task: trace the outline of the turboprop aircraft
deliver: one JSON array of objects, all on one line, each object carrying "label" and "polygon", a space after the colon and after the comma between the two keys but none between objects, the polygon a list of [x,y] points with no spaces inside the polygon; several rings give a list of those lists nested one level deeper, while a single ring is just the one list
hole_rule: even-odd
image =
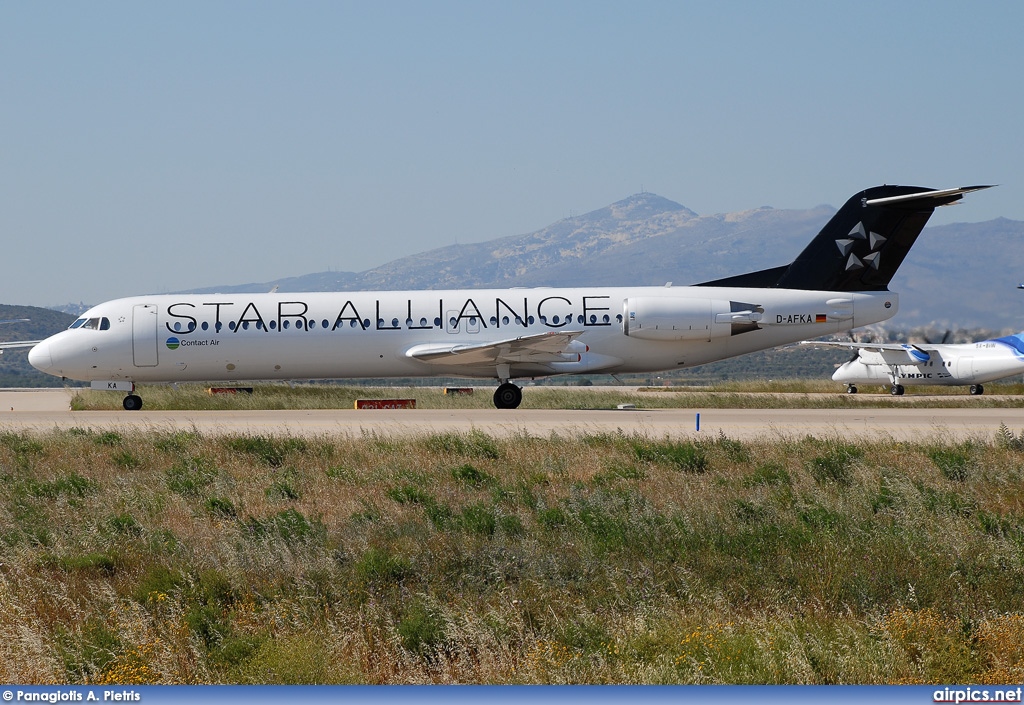
[{"label": "turboprop aircraft", "polygon": [[493,397],[495,407],[512,410],[520,405],[523,391],[510,380],[563,374],[652,372],[688,367],[887,320],[897,313],[899,299],[887,286],[936,207],[955,203],[965,194],[988,186],[941,189],[884,185],[854,194],[791,264],[684,287],[562,288],[202,295],[156,295],[117,299],[90,308],[67,329],[37,344],[27,355],[33,367],[57,376],[90,382],[93,388],[124,391],[124,409],[139,410],[143,401],[135,392],[136,383],[217,382],[272,380],[451,376],[496,379],[499,383]]},{"label": "turboprop aircraft", "polygon": [[838,368],[832,376],[833,380],[847,383],[847,393],[857,393],[857,384],[888,383],[892,396],[904,395],[905,386],[918,385],[969,386],[970,395],[984,394],[984,383],[1024,372],[1024,332],[1009,336],[967,344],[888,344],[828,341],[801,341],[805,344],[843,347],[855,350],[854,356]]}]

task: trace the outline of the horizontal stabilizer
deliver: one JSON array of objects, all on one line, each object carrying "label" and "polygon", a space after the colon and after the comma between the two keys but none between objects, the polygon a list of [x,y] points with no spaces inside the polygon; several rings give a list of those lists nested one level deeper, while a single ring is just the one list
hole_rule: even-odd
[{"label": "horizontal stabilizer", "polygon": [[864,206],[911,204],[916,206],[935,207],[953,204],[960,200],[964,194],[990,188],[995,185],[978,185],[973,186],[927,191],[902,195],[869,199],[864,200]]}]

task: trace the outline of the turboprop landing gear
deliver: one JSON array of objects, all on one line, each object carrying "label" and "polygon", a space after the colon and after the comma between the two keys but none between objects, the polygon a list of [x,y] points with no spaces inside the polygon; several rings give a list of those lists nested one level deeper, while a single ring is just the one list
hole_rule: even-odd
[{"label": "turboprop landing gear", "polygon": [[970,385],[969,391],[971,395],[982,395],[984,392],[984,388],[982,384]]},{"label": "turboprop landing gear", "polygon": [[503,382],[496,390],[493,397],[494,406],[499,409],[515,409],[521,404],[522,398],[522,389],[516,385],[509,382]]},{"label": "turboprop landing gear", "polygon": [[142,408],[143,402],[141,397],[135,394],[128,394],[123,401],[123,408],[128,411],[140,410]]},{"label": "turboprop landing gear", "polygon": [[890,381],[891,379],[890,394],[893,396],[902,396],[905,391],[904,386],[898,383],[897,366],[893,364],[890,368]]}]

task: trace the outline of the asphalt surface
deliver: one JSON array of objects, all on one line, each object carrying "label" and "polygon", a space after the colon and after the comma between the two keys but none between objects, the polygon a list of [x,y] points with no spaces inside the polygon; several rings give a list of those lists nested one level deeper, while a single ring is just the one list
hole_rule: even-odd
[{"label": "asphalt surface", "polygon": [[524,434],[533,436],[572,435],[621,432],[656,437],[686,438],[715,437],[720,433],[735,439],[804,437],[883,438],[910,441],[978,438],[991,439],[1003,423],[1016,434],[1024,430],[1024,409],[987,407],[946,409],[895,408],[835,409],[742,409],[502,410],[493,409],[437,410],[340,409],[336,410],[258,411],[69,411],[69,391],[49,389],[45,390],[0,390],[0,432],[43,432],[74,427],[99,431],[153,431],[196,430],[205,434],[274,434],[302,436],[358,435],[367,434],[406,436],[412,434],[478,430],[497,436]]}]

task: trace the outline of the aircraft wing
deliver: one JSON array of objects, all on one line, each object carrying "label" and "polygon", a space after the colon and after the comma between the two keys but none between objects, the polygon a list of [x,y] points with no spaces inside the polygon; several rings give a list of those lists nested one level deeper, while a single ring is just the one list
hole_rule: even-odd
[{"label": "aircraft wing", "polygon": [[[865,343],[837,341],[800,341],[804,345],[816,345],[838,347],[855,350],[862,350],[881,354],[886,361],[899,359],[901,363],[918,364],[926,362],[930,359],[931,353],[936,348],[911,344],[887,343]],[[900,359],[906,355],[906,360]]]},{"label": "aircraft wing", "polygon": [[0,351],[6,349],[17,348],[32,347],[42,341],[36,340],[32,341],[22,341],[0,342]]},{"label": "aircraft wing", "polygon": [[428,363],[445,365],[475,366],[508,363],[534,362],[539,363],[566,361],[565,354],[574,354],[578,352],[575,347],[580,347],[580,352],[586,348],[581,344],[573,345],[574,339],[583,334],[581,330],[567,332],[548,332],[508,339],[500,341],[475,344],[428,344],[415,346],[406,352],[406,356]]},{"label": "aircraft wing", "polygon": [[809,341],[801,341],[800,344],[805,345],[816,345],[838,347],[849,349],[864,349],[876,351],[904,351],[910,348],[924,352],[928,352],[930,347],[913,344],[887,343],[863,343],[851,341],[823,341],[811,340]]},{"label": "aircraft wing", "polygon": [[[42,341],[36,340],[32,341],[22,341],[0,342],[0,354],[5,349],[21,348],[26,347],[31,347]],[[0,325],[31,321],[27,318],[21,318],[19,319],[8,319],[0,320]]]}]

